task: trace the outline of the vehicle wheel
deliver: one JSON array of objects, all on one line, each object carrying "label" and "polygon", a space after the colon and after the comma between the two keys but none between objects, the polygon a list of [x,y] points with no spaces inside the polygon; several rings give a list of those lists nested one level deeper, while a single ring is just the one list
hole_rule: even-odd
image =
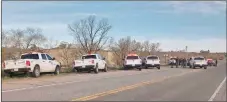
[{"label": "vehicle wheel", "polygon": [[207,69],[207,66],[204,66],[204,69]]},{"label": "vehicle wheel", "polygon": [[96,64],[96,66],[94,70],[94,71],[97,75],[99,71],[98,67],[98,64]]},{"label": "vehicle wheel", "polygon": [[146,67],[145,65],[145,69],[148,69],[147,65]]},{"label": "vehicle wheel", "polygon": [[160,69],[160,66],[156,67],[159,69]]},{"label": "vehicle wheel", "polygon": [[35,77],[39,77],[40,75],[40,67],[39,66],[35,66],[35,67],[32,74],[34,78]]},{"label": "vehicle wheel", "polygon": [[58,65],[55,69],[54,75],[55,73],[55,75],[59,75],[60,73],[60,67]]},{"label": "vehicle wheel", "polygon": [[105,65],[104,72],[107,72],[107,65]]},{"label": "vehicle wheel", "polygon": [[193,66],[189,65],[190,68],[193,68],[191,67]]},{"label": "vehicle wheel", "polygon": [[202,68],[202,66],[199,67]]}]

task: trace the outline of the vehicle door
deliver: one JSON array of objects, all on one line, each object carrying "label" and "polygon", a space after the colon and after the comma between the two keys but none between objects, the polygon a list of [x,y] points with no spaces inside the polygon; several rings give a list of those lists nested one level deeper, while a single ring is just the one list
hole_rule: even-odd
[{"label": "vehicle door", "polygon": [[103,70],[105,68],[106,60],[105,62],[106,58],[105,60],[104,57],[100,55],[102,66]]},{"label": "vehicle door", "polygon": [[51,72],[52,71],[55,71],[55,69],[57,65],[55,61],[54,61],[52,57],[49,56],[51,55],[46,54],[48,62],[50,63],[48,63],[50,67]]},{"label": "vehicle door", "polygon": [[100,69],[103,69],[104,68],[103,65],[102,57],[98,54],[97,55],[98,65]]},{"label": "vehicle door", "polygon": [[42,62],[41,60],[42,64],[40,66],[40,70],[43,72],[49,72],[50,71],[50,67],[49,63],[45,54],[41,54],[41,58]]}]

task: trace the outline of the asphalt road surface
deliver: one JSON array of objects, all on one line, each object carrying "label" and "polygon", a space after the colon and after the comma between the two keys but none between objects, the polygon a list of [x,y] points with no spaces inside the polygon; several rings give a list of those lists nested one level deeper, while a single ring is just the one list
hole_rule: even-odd
[{"label": "asphalt road surface", "polygon": [[101,72],[98,74],[88,73],[90,74],[71,74],[62,76],[58,76],[35,78],[31,78],[16,80],[4,81],[2,85],[2,100],[5,101],[209,101],[226,101],[226,62],[219,62],[219,67],[208,67],[208,69],[203,69],[177,68],[163,67],[159,70],[155,68],[151,69],[143,69],[142,71],[134,70],[121,71],[105,72]]}]

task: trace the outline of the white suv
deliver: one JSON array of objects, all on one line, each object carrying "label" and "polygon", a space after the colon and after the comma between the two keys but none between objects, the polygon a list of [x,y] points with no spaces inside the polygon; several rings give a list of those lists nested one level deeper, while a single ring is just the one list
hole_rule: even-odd
[{"label": "white suv", "polygon": [[151,55],[146,57],[145,66],[146,70],[148,67],[158,67],[156,68],[160,69],[160,60],[158,56],[154,55]]},{"label": "white suv", "polygon": [[142,65],[142,61],[138,55],[136,54],[128,54],[125,58],[124,60],[123,58],[124,62],[124,69],[132,68],[136,68],[139,69],[140,72],[142,68],[141,69]]},{"label": "white suv", "polygon": [[207,69],[207,62],[205,58],[201,56],[197,57],[192,57],[190,61],[190,68],[196,69],[194,68],[198,67],[202,68],[203,67],[205,69]]}]

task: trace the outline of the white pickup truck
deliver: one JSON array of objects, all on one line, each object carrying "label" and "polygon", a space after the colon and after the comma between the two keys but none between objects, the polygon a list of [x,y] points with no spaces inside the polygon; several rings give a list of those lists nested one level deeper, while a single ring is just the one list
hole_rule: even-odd
[{"label": "white pickup truck", "polygon": [[107,65],[105,59],[106,58],[104,58],[99,54],[86,54],[88,55],[83,55],[81,58],[81,60],[75,60],[73,63],[73,71],[75,72],[79,72],[83,70],[88,70],[88,72],[93,71],[96,73],[100,72],[98,71],[100,70],[104,70],[102,71],[107,72]]},{"label": "white pickup truck", "polygon": [[12,73],[17,72],[31,73],[33,77],[39,77],[40,75],[40,73],[47,72],[54,72],[57,76],[60,72],[61,64],[55,60],[55,58],[50,57],[48,54],[44,53],[34,52],[30,52],[32,53],[28,53],[22,54],[20,59],[16,60],[8,60],[4,61],[2,66],[5,73],[12,75]]},{"label": "white pickup truck", "polygon": [[207,69],[207,64],[208,66],[206,59],[204,57],[200,56],[199,57],[195,57],[189,58],[192,60],[189,61],[190,65],[189,64],[190,68],[196,69],[194,68],[198,67],[202,68],[203,67],[205,69]]},{"label": "white pickup truck", "polygon": [[136,54],[129,54],[125,57],[126,58],[122,60],[124,60],[123,67],[124,65],[124,69],[132,68],[136,68],[139,69],[140,72],[142,70],[141,66],[142,68],[142,59]]},{"label": "white pickup truck", "polygon": [[146,57],[145,66],[146,70],[148,67],[158,67],[156,68],[160,69],[160,60],[158,56],[154,55],[151,55]]}]

